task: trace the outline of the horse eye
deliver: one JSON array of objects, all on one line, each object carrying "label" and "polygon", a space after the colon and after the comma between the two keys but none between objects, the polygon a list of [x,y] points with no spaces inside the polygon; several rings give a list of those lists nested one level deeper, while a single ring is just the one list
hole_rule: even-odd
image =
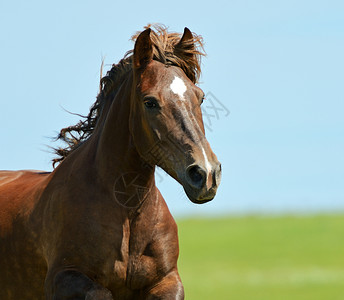
[{"label": "horse eye", "polygon": [[157,101],[155,98],[148,98],[144,100],[144,104],[146,108],[150,109],[155,108],[158,106]]}]

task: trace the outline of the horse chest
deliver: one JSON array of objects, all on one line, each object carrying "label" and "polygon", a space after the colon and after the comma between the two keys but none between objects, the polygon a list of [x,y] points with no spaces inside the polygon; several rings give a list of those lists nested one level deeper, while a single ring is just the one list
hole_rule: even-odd
[{"label": "horse chest", "polygon": [[[117,259],[114,263],[114,277],[115,285],[120,286],[125,286],[133,290],[138,290],[155,284],[159,279],[163,272],[164,266],[163,268],[164,263],[162,257],[158,254],[156,250],[160,246],[158,241],[152,241],[153,236],[146,236],[139,232],[131,232],[130,235],[128,230],[123,230],[123,237],[121,249],[121,259]],[[164,257],[164,259],[168,261],[167,257]]]},{"label": "horse chest", "polygon": [[138,255],[134,256],[130,256],[128,261],[115,261],[114,266],[114,282],[116,286],[125,286],[133,290],[138,290],[154,284],[154,283],[158,278],[157,263],[156,258],[143,255]]}]

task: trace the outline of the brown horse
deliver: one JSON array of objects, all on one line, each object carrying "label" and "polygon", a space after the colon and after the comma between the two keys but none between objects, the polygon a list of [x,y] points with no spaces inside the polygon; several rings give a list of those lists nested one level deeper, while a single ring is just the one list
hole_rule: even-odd
[{"label": "brown horse", "polygon": [[60,136],[69,145],[64,149],[56,150],[62,156],[54,162],[61,162],[52,173],[25,171],[0,171],[0,300],[67,299],[184,299],[184,292],[177,268],[177,261],[179,253],[177,227],[154,181],[154,171],[157,164],[181,184],[190,200],[196,203],[203,203],[214,198],[220,180],[221,168],[205,137],[200,105],[203,99],[203,91],[195,85],[200,72],[199,65],[201,38],[185,28],[183,36],[175,33],[169,33],[162,26],[155,29],[148,28],[135,37],[135,49],[113,67],[101,81],[101,90],[86,120],[62,130]]}]

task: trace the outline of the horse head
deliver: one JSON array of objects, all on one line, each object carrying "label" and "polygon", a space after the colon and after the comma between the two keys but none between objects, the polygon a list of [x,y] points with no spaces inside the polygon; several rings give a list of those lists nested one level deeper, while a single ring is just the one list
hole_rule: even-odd
[{"label": "horse head", "polygon": [[156,60],[155,56],[159,55],[155,46],[150,27],[138,35],[135,44],[133,56],[133,83],[131,96],[130,130],[137,150],[143,159],[149,164],[159,166],[182,185],[189,199],[195,203],[204,203],[213,199],[221,180],[221,165],[212,150],[205,136],[201,107],[204,97],[204,92],[196,85],[195,72],[189,71],[187,63],[197,61],[193,35],[187,27],[179,41],[174,45],[172,57],[179,58],[179,63],[170,63]]}]

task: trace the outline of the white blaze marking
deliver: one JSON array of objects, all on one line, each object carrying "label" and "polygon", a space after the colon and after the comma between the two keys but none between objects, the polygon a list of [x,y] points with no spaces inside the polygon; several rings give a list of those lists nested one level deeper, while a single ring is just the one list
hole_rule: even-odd
[{"label": "white blaze marking", "polygon": [[184,100],[184,93],[185,93],[187,89],[185,84],[183,80],[180,78],[176,76],[175,77],[173,81],[170,86],[171,89],[173,93],[177,94],[180,98],[182,100]]},{"label": "white blaze marking", "polygon": [[[187,88],[183,80],[179,77],[175,76],[173,81],[170,86],[170,88],[174,94],[176,94],[179,96],[180,100],[185,100],[184,95],[185,91],[186,92]],[[191,121],[191,114],[186,108],[183,104],[182,106],[185,111],[186,115],[184,116],[188,115],[190,116],[187,121],[186,123],[189,128],[189,130],[196,138],[196,132],[194,127],[190,126],[193,122],[194,126],[195,124],[199,127],[198,123],[197,122],[193,116],[194,122]],[[211,164],[210,164],[204,149],[202,146],[202,152],[204,159],[205,163],[205,167],[207,171],[207,175],[211,173]]]},{"label": "white blaze marking", "polygon": [[204,149],[202,146],[202,151],[204,158],[205,162],[205,166],[207,170],[207,173],[208,175],[211,171],[211,166],[208,159]]}]

